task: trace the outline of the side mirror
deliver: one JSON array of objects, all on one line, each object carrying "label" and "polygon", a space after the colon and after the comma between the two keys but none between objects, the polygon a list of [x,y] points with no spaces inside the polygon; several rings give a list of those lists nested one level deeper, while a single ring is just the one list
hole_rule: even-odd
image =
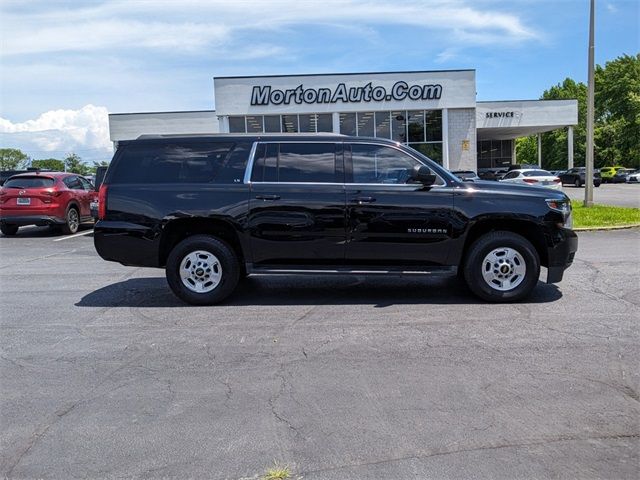
[{"label": "side mirror", "polygon": [[424,165],[416,165],[411,172],[410,178],[415,181],[421,183],[425,186],[430,186],[434,184],[436,180],[436,175],[432,173],[428,167]]}]

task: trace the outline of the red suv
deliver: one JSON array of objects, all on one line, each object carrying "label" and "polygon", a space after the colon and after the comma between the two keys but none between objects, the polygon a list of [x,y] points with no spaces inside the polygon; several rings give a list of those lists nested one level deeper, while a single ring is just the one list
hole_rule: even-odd
[{"label": "red suv", "polygon": [[15,175],[9,178],[0,189],[0,231],[5,235],[12,235],[16,234],[20,226],[33,225],[48,225],[52,227],[61,227],[65,234],[72,234],[77,232],[81,222],[92,221],[90,203],[97,200],[97,192],[90,182],[78,174],[55,172],[35,172]]}]

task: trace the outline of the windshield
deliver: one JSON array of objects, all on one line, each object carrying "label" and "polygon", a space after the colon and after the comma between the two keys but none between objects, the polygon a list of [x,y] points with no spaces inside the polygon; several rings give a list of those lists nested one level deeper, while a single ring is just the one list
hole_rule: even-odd
[{"label": "windshield", "polygon": [[35,176],[23,176],[19,177],[14,177],[9,179],[4,183],[3,187],[8,188],[41,188],[52,187],[54,183],[54,179],[49,177]]}]

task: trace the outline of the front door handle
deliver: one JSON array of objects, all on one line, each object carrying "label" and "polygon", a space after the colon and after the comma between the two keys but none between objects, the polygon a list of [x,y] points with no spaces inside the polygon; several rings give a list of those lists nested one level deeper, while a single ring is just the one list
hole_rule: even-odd
[{"label": "front door handle", "polygon": [[367,196],[360,196],[362,197],[358,197],[354,198],[354,201],[361,205],[362,204],[368,203],[372,203],[376,201],[377,200],[373,197]]},{"label": "front door handle", "polygon": [[281,197],[278,195],[273,194],[271,195],[256,195],[256,197],[254,198],[261,200],[279,200]]}]

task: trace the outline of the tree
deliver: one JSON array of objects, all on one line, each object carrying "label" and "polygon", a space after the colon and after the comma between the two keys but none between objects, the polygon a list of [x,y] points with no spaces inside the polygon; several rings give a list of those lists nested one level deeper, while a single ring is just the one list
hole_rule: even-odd
[{"label": "tree", "polygon": [[62,160],[51,158],[46,159],[32,160],[31,166],[37,168],[46,169],[54,171],[64,171],[64,163]]},{"label": "tree", "polygon": [[82,175],[86,175],[90,173],[90,167],[82,162],[81,157],[74,153],[70,153],[64,160],[64,164],[67,172],[76,173]]},{"label": "tree", "polygon": [[19,149],[5,148],[0,149],[0,170],[17,170],[21,169],[26,168],[29,160],[29,157]]},{"label": "tree", "polygon": [[[622,165],[630,167],[640,167],[640,54],[633,56],[625,55],[596,68],[595,75],[595,92],[594,161],[596,168],[605,166]],[[574,165],[579,166],[585,165],[587,85],[568,78],[561,83],[551,87],[542,94],[541,99],[578,99],[578,124],[574,128]],[[542,134],[543,167],[550,169],[561,169],[567,167],[567,132],[565,128]],[[517,140],[517,163],[537,163],[536,137],[527,137]]]}]

